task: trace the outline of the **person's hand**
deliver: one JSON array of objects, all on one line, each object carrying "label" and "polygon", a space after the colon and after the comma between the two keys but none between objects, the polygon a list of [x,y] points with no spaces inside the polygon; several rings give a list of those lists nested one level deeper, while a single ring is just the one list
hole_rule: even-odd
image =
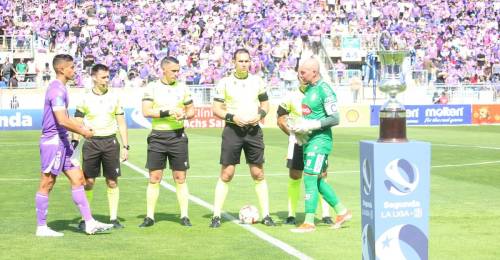
[{"label": "person's hand", "polygon": [[295,132],[295,136],[297,144],[301,146],[307,143],[309,138],[309,135],[307,134]]},{"label": "person's hand", "polygon": [[173,115],[174,116],[176,120],[181,120],[185,119],[185,113],[184,109],[179,108],[175,108],[171,110],[171,115]]},{"label": "person's hand", "polygon": [[128,150],[124,148],[123,148],[121,152],[121,161],[127,161],[128,159]]},{"label": "person's hand", "polygon": [[88,129],[85,127],[83,127],[83,132],[82,136],[86,139],[89,139],[94,136],[94,131],[92,129]]}]

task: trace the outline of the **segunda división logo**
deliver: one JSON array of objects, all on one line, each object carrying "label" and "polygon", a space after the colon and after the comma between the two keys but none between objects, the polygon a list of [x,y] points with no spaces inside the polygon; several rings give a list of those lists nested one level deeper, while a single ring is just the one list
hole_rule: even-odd
[{"label": "segunda divisi\u00f3n logo", "polygon": [[386,189],[392,194],[398,196],[404,196],[409,194],[413,192],[417,187],[419,183],[419,171],[416,166],[405,159],[396,159],[389,162],[385,168],[385,173],[387,178],[384,182]]}]

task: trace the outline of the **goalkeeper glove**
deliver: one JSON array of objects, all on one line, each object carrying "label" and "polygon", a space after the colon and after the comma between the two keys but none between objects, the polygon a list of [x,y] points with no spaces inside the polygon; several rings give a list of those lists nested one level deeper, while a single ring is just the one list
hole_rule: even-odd
[{"label": "goalkeeper glove", "polygon": [[313,130],[320,129],[321,127],[321,122],[318,120],[309,120],[306,119],[302,120],[295,125],[292,130],[296,133],[303,134],[307,134],[311,132]]},{"label": "goalkeeper glove", "polygon": [[308,134],[295,133],[295,136],[297,144],[301,146],[307,143],[309,138]]}]

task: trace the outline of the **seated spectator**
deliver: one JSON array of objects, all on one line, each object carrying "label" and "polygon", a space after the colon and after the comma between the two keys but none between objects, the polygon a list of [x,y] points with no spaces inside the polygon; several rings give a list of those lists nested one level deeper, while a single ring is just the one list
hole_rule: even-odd
[{"label": "seated spectator", "polygon": [[449,101],[447,93],[444,90],[441,94],[441,95],[438,100],[438,104],[448,104]]}]

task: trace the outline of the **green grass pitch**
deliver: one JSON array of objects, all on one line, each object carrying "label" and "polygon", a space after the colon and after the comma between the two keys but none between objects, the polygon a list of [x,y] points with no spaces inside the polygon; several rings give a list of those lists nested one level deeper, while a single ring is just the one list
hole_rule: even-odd
[{"label": "green grass pitch", "polygon": [[[38,131],[0,132],[0,259],[167,259],[290,259],[294,257],[236,224],[224,220],[222,227],[214,230],[208,227],[211,215],[211,210],[191,202],[189,212],[193,227],[187,228],[178,224],[179,212],[175,194],[162,187],[156,211],[156,225],[146,229],[137,228],[146,213],[145,195],[147,180],[140,172],[122,165],[123,176],[119,181],[121,193],[119,216],[126,228],[88,237],[76,229],[80,216],[71,199],[69,184],[65,177],[60,177],[50,197],[48,225],[66,235],[62,238],[37,238],[34,234],[36,225],[34,195],[38,187],[39,165]],[[496,259],[500,257],[498,240],[500,236],[500,126],[467,126],[463,127],[412,127],[408,129],[408,138],[432,142],[431,197],[429,255],[431,259]],[[354,219],[342,230],[333,230],[319,223],[316,232],[305,234],[294,234],[289,231],[290,226],[280,224],[287,215],[287,170],[284,166],[288,139],[277,129],[265,129],[266,159],[265,169],[270,191],[271,216],[278,222],[278,227],[266,227],[258,223],[251,226],[283,242],[313,259],[361,259],[361,242],[359,184],[359,141],[377,139],[378,128],[336,128],[334,150],[330,157],[329,180],[344,203],[353,211]],[[187,177],[190,194],[212,205],[214,190],[220,167],[218,163],[221,129],[188,129],[191,168]],[[237,166],[236,175],[229,187],[229,193],[223,209],[236,217],[240,207],[246,204],[258,205],[253,185],[246,164]],[[145,163],[147,130],[130,130],[130,163],[143,169]],[[95,218],[105,222],[109,220],[104,180],[100,178],[97,183],[92,208]],[[164,179],[168,184],[173,184],[169,170]],[[298,220],[303,221],[304,214],[298,214]],[[297,211],[303,212],[302,200]]]}]

